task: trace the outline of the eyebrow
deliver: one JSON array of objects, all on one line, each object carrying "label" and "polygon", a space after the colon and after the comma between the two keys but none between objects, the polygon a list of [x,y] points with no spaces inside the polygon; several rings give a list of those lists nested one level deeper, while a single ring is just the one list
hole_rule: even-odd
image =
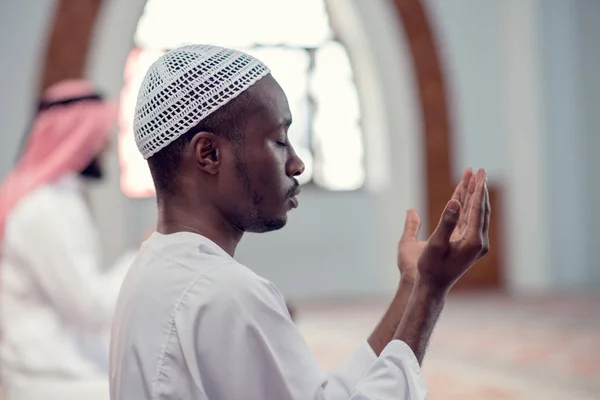
[{"label": "eyebrow", "polygon": [[281,121],[278,126],[280,128],[288,128],[292,123],[292,118],[290,117],[284,117]]}]

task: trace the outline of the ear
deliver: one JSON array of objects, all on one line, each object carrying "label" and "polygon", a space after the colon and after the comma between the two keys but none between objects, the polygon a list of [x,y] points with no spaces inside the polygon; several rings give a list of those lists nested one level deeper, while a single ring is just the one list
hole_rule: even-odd
[{"label": "ear", "polygon": [[212,133],[203,131],[196,134],[192,139],[190,144],[198,167],[209,174],[214,175],[218,173],[221,161],[221,155],[218,138]]}]

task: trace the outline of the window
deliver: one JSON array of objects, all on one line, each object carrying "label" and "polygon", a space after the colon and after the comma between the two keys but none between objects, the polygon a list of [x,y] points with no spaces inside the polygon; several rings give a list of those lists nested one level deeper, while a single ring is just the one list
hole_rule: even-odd
[{"label": "window", "polygon": [[133,112],[138,89],[148,66],[166,50],[190,43],[206,43],[239,49],[255,56],[267,64],[287,95],[294,120],[289,132],[290,139],[306,166],[306,172],[298,179],[302,184],[311,183],[328,190],[355,190],[363,185],[365,178],[363,146],[359,100],[348,55],[344,47],[336,38],[330,27],[324,0],[148,0],[137,27],[135,38],[136,47],[129,56],[124,75],[125,84],[121,96],[121,117],[120,152],[122,171],[121,185],[127,195],[133,197],[153,196],[153,186],[146,163],[137,151],[131,130]]}]

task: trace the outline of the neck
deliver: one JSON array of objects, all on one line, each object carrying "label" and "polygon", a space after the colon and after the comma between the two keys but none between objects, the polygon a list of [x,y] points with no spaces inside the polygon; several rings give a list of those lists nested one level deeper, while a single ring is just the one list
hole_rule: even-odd
[{"label": "neck", "polygon": [[167,199],[158,199],[158,212],[157,231],[162,234],[170,234],[180,232],[190,232],[199,234],[211,240],[233,257],[238,244],[243,235],[243,232],[235,228],[224,219],[219,211],[213,207],[206,205],[192,207],[190,202],[180,199],[171,197]]}]

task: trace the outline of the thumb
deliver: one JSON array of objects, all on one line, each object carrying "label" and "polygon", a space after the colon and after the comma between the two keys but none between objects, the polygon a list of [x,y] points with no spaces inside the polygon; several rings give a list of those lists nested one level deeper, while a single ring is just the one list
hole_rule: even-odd
[{"label": "thumb", "polygon": [[447,204],[443,212],[438,226],[429,239],[430,243],[441,249],[447,249],[449,245],[449,241],[452,234],[458,223],[461,209],[460,201],[455,200],[450,200]]},{"label": "thumb", "polygon": [[406,214],[404,230],[400,241],[415,241],[418,239],[418,235],[420,228],[421,222],[420,217],[417,211],[413,209],[409,209]]}]

